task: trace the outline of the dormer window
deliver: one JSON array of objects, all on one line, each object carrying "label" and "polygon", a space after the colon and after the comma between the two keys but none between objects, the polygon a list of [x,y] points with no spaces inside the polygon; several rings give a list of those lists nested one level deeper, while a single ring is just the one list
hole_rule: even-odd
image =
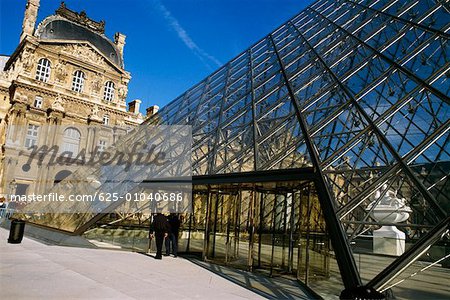
[{"label": "dormer window", "polygon": [[82,71],[78,70],[74,73],[73,77],[72,88],[73,91],[80,93],[82,92],[84,85],[85,78],[85,74]]},{"label": "dormer window", "polygon": [[105,83],[104,91],[104,95],[103,99],[106,101],[110,102],[113,101],[114,97],[115,90],[115,86],[113,82],[111,81],[109,81]]},{"label": "dormer window", "polygon": [[41,58],[38,63],[36,73],[36,80],[38,80],[44,82],[48,82],[50,76],[51,68],[51,64],[49,60],[45,58]]}]

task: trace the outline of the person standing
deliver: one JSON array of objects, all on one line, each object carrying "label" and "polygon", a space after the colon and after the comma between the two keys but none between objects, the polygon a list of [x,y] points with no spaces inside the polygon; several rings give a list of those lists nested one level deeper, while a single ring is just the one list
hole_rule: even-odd
[{"label": "person standing", "polygon": [[153,222],[151,223],[150,230],[150,238],[155,238],[156,242],[157,253],[156,254],[155,259],[162,259],[162,247],[164,239],[167,237],[170,229],[169,224],[166,217],[161,213],[157,213],[153,218]]},{"label": "person standing", "polygon": [[170,213],[168,221],[170,229],[168,236],[165,241],[166,255],[170,255],[170,247],[172,243],[172,253],[176,258],[177,256],[178,244],[178,237],[180,225],[181,223],[178,217],[175,213]]}]

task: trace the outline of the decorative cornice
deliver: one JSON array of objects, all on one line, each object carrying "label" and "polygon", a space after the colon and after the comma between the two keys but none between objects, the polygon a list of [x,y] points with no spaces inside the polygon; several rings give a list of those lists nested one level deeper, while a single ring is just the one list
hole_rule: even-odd
[{"label": "decorative cornice", "polygon": [[64,2],[65,1],[62,1],[60,7],[56,10],[56,14],[65,18],[71,21],[86,27],[91,30],[97,32],[101,34],[104,34],[105,30],[105,21],[101,20],[103,21],[98,22],[93,20],[88,17],[87,16],[85,11],[81,11],[80,13],[75,12],[67,8]]},{"label": "decorative cornice", "polygon": [[15,80],[11,83],[15,88],[19,87],[28,90],[36,92],[52,97],[57,97],[59,93],[66,102],[69,101],[73,103],[77,103],[91,108],[94,105],[98,105],[99,109],[102,111],[117,115],[124,116],[122,117],[127,117],[132,116],[130,112],[117,109],[101,103],[95,102],[89,99],[84,99],[72,96],[60,91],[56,91],[52,88],[47,88],[43,86],[42,87],[33,85]]},{"label": "decorative cornice", "polygon": [[[65,40],[39,40],[41,47],[38,49],[44,50],[53,55],[68,58],[64,60],[73,63],[71,64],[83,65],[83,67],[87,68],[94,72],[100,67],[102,67],[100,62],[93,60],[81,59],[72,53],[74,52],[61,51],[60,49],[54,49],[49,46],[56,45],[63,45],[72,46],[89,47],[98,55],[103,59],[103,61],[127,79],[131,79],[131,74],[123,69],[122,69],[115,64],[93,45],[89,41]],[[111,74],[114,74],[110,70],[104,70]]]}]

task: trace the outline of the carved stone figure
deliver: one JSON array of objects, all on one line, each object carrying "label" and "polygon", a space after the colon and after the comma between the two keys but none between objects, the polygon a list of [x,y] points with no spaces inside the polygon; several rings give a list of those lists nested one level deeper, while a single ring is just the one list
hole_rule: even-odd
[{"label": "carved stone figure", "polygon": [[95,104],[93,107],[91,116],[95,116],[98,117],[98,114],[99,110],[98,105]]},{"label": "carved stone figure", "polygon": [[100,121],[101,119],[98,114],[99,113],[99,109],[97,104],[95,104],[92,109],[92,113],[89,116],[89,117],[91,120],[95,120]]},{"label": "carved stone figure", "polygon": [[55,74],[58,81],[63,82],[66,78],[68,74],[66,64],[66,62],[59,60],[55,67]]},{"label": "carved stone figure", "polygon": [[33,66],[34,56],[31,52],[31,50],[30,49],[26,49],[22,54],[21,59],[22,65],[25,71],[30,71],[32,66]]},{"label": "carved stone figure", "polygon": [[58,92],[58,94],[55,100],[52,104],[51,108],[54,110],[56,110],[64,112],[63,101],[61,96]]},{"label": "carved stone figure", "polygon": [[83,46],[77,45],[67,45],[62,48],[62,51],[68,54],[89,62],[97,64],[101,64],[104,60],[98,53],[89,47],[84,45]]},{"label": "carved stone figure", "polygon": [[91,88],[94,93],[98,93],[100,91],[101,87],[101,76],[98,74],[96,74],[92,80],[91,87]]},{"label": "carved stone figure", "polygon": [[63,1],[60,6],[57,10],[56,13],[61,16],[70,20],[88,27],[88,28],[101,34],[104,34],[105,30],[105,21],[96,22],[88,17],[85,11],[81,11],[80,13],[77,13],[67,8],[64,2],[65,1]]},{"label": "carved stone figure", "polygon": [[126,98],[128,90],[126,86],[121,86],[118,91],[118,95],[120,100],[124,100]]}]

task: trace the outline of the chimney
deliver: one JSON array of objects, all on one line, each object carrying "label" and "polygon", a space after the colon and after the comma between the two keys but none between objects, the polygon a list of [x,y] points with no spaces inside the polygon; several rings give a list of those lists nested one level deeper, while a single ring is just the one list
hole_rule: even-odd
[{"label": "chimney", "polygon": [[118,32],[114,34],[114,41],[120,53],[122,59],[123,61],[123,54],[125,43],[126,35],[122,34]]},{"label": "chimney", "polygon": [[140,106],[140,105],[142,102],[141,100],[137,99],[134,100],[128,103],[129,107],[129,112],[133,113],[134,114],[139,114]]},{"label": "chimney", "polygon": [[152,106],[147,108],[146,111],[146,116],[147,118],[157,113],[159,109],[160,108],[156,105],[154,105]]},{"label": "chimney", "polygon": [[23,18],[22,32],[20,38],[20,43],[26,36],[31,35],[33,35],[36,23],[40,1],[41,0],[27,0],[27,3],[25,11],[24,20]]}]

